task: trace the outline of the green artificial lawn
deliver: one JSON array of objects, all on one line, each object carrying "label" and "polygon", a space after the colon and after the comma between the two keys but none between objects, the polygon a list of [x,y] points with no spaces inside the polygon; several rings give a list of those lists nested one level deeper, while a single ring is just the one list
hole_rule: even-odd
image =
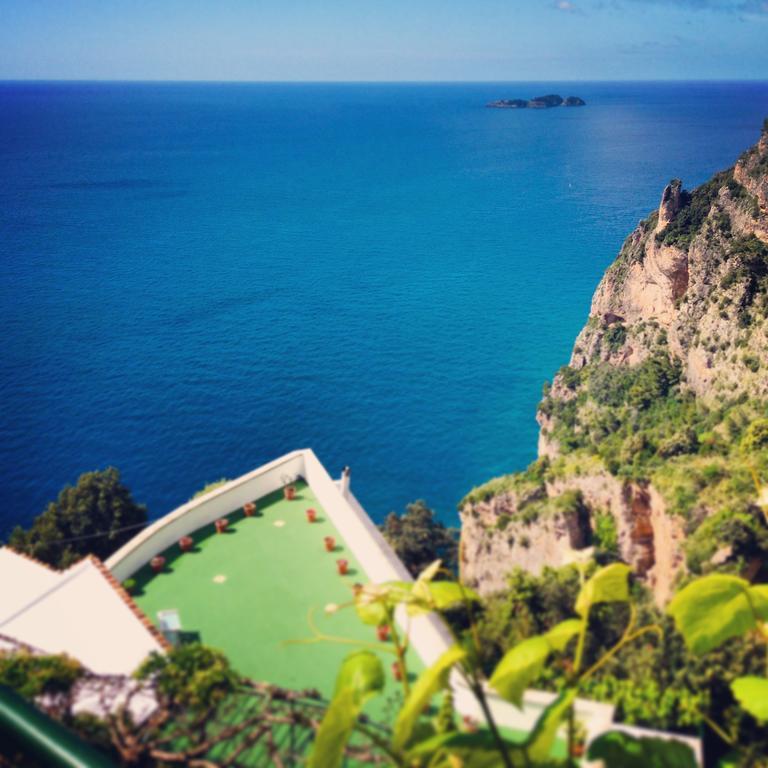
[{"label": "green artificial lawn", "polygon": [[[217,534],[212,524],[191,534],[196,543],[192,552],[182,553],[176,544],[165,552],[166,568],[156,576],[147,565],[135,575],[134,600],[155,624],[159,610],[178,609],[185,639],[194,639],[224,651],[237,671],[253,680],[263,680],[291,689],[316,689],[327,698],[332,694],[338,668],[346,655],[360,647],[354,641],[377,644],[376,628],[362,624],[351,606],[330,614],[324,610],[330,604],[342,605],[351,601],[353,583],[366,583],[368,578],[306,484],[298,482],[295,501],[284,500],[282,491],[257,500],[257,516],[246,518],[240,509],[226,515],[230,523],[227,533]],[[389,677],[386,693],[393,694],[397,688],[390,669],[395,656],[384,651],[379,654]],[[311,620],[321,633],[348,641],[344,643],[325,641],[305,642],[313,638]],[[341,557],[349,561],[349,575],[339,576],[335,561]],[[410,652],[408,662],[412,675],[424,669],[418,658]],[[335,552],[325,552],[323,537],[332,535],[336,540]],[[308,524],[305,512],[310,507],[317,511],[317,522]],[[386,714],[381,703],[370,711],[373,716]]]}]

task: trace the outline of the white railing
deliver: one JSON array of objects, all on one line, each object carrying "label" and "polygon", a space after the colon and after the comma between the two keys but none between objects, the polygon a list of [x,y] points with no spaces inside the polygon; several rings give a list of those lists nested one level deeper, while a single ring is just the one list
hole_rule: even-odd
[{"label": "white railing", "polygon": [[155,556],[177,543],[181,537],[188,535],[240,507],[247,502],[255,500],[280,489],[286,476],[293,478],[304,474],[304,451],[296,451],[259,468],[179,507],[153,523],[132,539],[106,561],[107,566],[118,580],[122,581],[131,576]]}]

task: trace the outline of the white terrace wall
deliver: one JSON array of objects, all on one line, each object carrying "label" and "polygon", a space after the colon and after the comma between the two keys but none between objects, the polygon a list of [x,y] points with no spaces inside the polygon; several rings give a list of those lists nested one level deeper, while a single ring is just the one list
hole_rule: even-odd
[{"label": "white terrace wall", "polygon": [[132,575],[155,556],[176,543],[182,537],[191,533],[240,507],[247,502],[255,500],[281,488],[286,476],[304,475],[304,452],[296,451],[259,468],[179,507],[153,523],[127,543],[104,563],[120,582]]}]

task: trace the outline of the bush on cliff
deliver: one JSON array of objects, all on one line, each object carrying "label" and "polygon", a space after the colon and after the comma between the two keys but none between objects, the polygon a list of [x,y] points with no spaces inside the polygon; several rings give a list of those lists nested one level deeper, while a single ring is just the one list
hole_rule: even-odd
[{"label": "bush on cliff", "polygon": [[428,507],[422,499],[407,505],[405,512],[401,516],[392,511],[386,518],[381,530],[385,538],[414,577],[431,563],[438,559],[442,561],[443,567],[450,571],[455,571],[457,566],[458,546],[458,532],[454,529],[448,528],[436,518],[434,511]]},{"label": "bush on cliff", "polygon": [[46,510],[35,519],[28,530],[18,525],[10,535],[8,544],[18,551],[34,557],[56,568],[65,568],[90,553],[105,559],[131,539],[148,519],[146,507],[135,502],[128,487],[121,482],[119,470],[111,467],[105,470],[83,473],[75,486],[66,486],[60,493],[57,500],[49,504]]}]

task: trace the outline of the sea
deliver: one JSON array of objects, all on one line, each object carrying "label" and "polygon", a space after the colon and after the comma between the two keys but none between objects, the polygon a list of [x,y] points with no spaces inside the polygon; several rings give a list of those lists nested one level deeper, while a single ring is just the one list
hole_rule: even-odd
[{"label": "sea", "polygon": [[[525,466],[536,457],[536,407],[543,385],[569,357],[574,338],[587,318],[592,292],[628,234],[658,203],[665,183],[677,176],[690,188],[731,163],[756,140],[768,107],[767,82],[372,84],[3,82],[0,89],[0,532],[28,522],[83,472],[114,465],[153,518],[165,514],[210,481],[238,476],[290,450],[311,446],[334,477],[349,464],[353,490],[375,520],[422,497],[446,523],[456,524],[458,500],[475,485]],[[542,110],[488,110],[487,101],[547,94],[580,95],[588,106]]]}]

